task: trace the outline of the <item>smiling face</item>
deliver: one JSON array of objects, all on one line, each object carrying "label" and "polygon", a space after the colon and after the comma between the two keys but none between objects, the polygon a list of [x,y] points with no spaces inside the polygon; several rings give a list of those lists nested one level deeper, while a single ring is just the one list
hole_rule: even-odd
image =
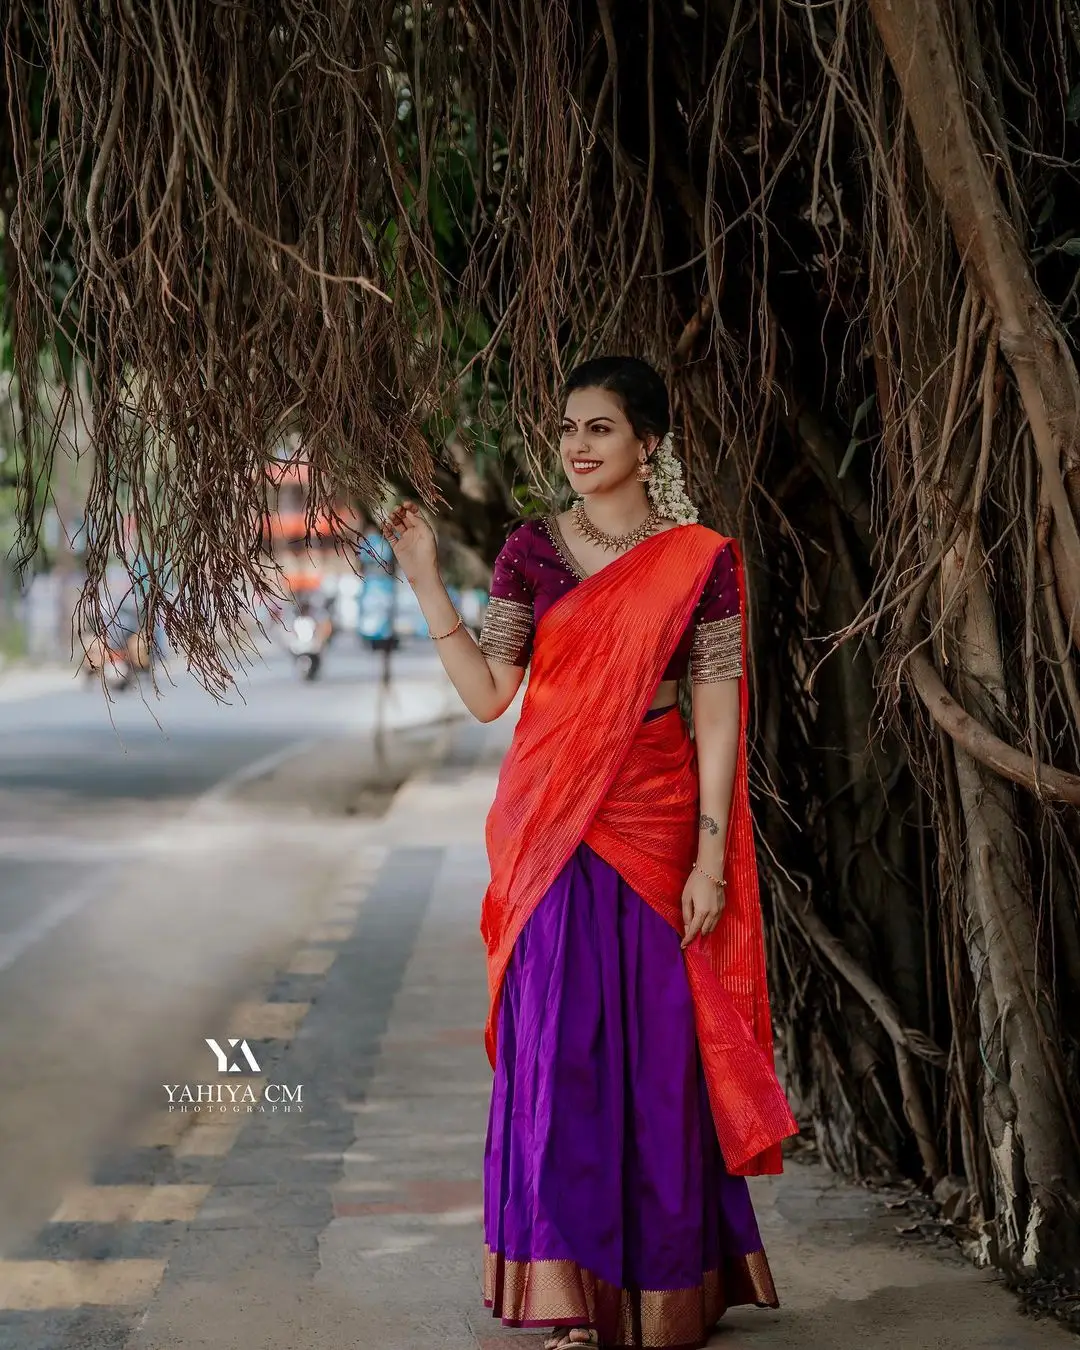
[{"label": "smiling face", "polygon": [[572,392],[568,398],[562,424],[560,451],[563,465],[572,486],[581,494],[614,487],[636,474],[643,446],[649,454],[655,447],[657,437],[649,436],[644,440],[634,432],[617,396],[603,388],[584,388]]}]

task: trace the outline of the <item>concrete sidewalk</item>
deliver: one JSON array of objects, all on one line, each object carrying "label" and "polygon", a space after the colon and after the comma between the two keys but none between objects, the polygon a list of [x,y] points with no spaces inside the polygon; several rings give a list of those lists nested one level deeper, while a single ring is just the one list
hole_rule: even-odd
[{"label": "concrete sidewalk", "polygon": [[[477,914],[487,876],[482,830],[511,726],[509,717],[489,727],[463,722],[449,730],[442,761],[408,782],[381,821],[359,827],[355,860],[328,921],[268,993],[263,1038],[252,1041],[264,1081],[303,1085],[304,1113],[199,1119],[158,1170],[156,1206],[146,1199],[125,1252],[133,1289],[142,1280],[143,1308],[124,1328],[103,1309],[80,1311],[81,1345],[144,1350],[297,1350],[463,1350],[539,1344],[537,1333],[504,1332],[480,1302],[481,1174],[490,1074],[480,1040],[487,993]],[[983,1348],[1070,1347],[1074,1339],[1056,1325],[1026,1320],[992,1275],[972,1269],[951,1248],[912,1243],[897,1233],[898,1216],[871,1193],[842,1184],[817,1166],[792,1162],[784,1176],[752,1183],[763,1232],[783,1306],[777,1311],[741,1308],[729,1314],[713,1343],[773,1350],[866,1350],[866,1346]],[[187,1197],[192,1208],[182,1222],[154,1222]],[[138,1179],[120,1171],[100,1178],[99,1191]]]}]

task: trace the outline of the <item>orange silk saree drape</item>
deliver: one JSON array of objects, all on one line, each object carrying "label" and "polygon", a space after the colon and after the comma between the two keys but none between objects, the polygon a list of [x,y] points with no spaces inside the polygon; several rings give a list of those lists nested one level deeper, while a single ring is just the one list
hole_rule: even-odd
[{"label": "orange silk saree drape", "polygon": [[[572,588],[546,611],[537,625],[528,687],[485,830],[492,879],[484,897],[481,930],[487,948],[490,1004],[485,1043],[493,1066],[501,986],[513,947],[524,925],[577,846],[584,840],[681,935],[681,893],[696,854],[698,787],[694,746],[678,713],[643,720],[725,537],[700,525],[683,525],[650,537]],[[775,1072],[746,759],[747,679],[740,680],[741,733],[727,839],[725,908],[713,934],[696,940],[684,953],[701,1055],[718,1138],[729,1173],[747,1175],[781,1171],[780,1141],[798,1130]],[[736,544],[740,607],[745,617],[745,587]]]}]

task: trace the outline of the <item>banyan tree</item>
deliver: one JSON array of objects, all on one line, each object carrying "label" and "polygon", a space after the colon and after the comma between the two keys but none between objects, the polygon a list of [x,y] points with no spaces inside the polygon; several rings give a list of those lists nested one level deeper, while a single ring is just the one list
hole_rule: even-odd
[{"label": "banyan tree", "polygon": [[316,512],[347,498],[376,509],[388,482],[437,507],[460,545],[490,559],[513,513],[565,490],[554,473],[553,422],[560,376],[584,352],[633,350],[665,370],[675,395],[678,437],[705,520],[744,540],[752,589],[753,775],[783,1067],[801,1118],[829,1165],[860,1178],[905,1176],[945,1195],[971,1253],[1025,1281],[1080,1282],[1080,675],[1080,375],[1080,4],[1069,0],[371,0],[108,0],[8,0],[5,145],[0,146],[9,316],[23,406],[22,467],[28,534],[55,439],[32,393],[44,354],[79,352],[88,366],[93,431],[87,605],[124,515],[134,521],[154,604],[172,637],[210,679],[262,562],[266,466],[287,437],[310,461]]}]

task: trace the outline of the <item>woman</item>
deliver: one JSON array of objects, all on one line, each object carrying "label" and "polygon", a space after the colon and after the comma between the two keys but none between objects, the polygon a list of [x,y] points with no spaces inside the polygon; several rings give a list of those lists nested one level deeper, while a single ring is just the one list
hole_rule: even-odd
[{"label": "woman", "polygon": [[[518,526],[498,556],[479,645],[462,625],[439,577],[433,532],[410,502],[394,511],[384,529],[423,609],[447,672],[472,715],[489,722],[509,708],[529,667],[529,682],[486,829],[491,878],[482,913],[492,999],[486,1041],[495,1075],[485,1156],[485,1302],[507,1326],[552,1327],[549,1350],[580,1346],[701,1346],[727,1305],[778,1305],[744,1176],[780,1170],[780,1141],[797,1129],[774,1072],[757,881],[746,781],[742,572],[735,543],[696,523],[670,444],[668,393],[656,372],[642,360],[596,359],[576,368],[568,382],[561,438],[561,465],[580,496],[572,510]],[[688,668],[693,682],[693,742],[677,709],[677,681]]]}]

